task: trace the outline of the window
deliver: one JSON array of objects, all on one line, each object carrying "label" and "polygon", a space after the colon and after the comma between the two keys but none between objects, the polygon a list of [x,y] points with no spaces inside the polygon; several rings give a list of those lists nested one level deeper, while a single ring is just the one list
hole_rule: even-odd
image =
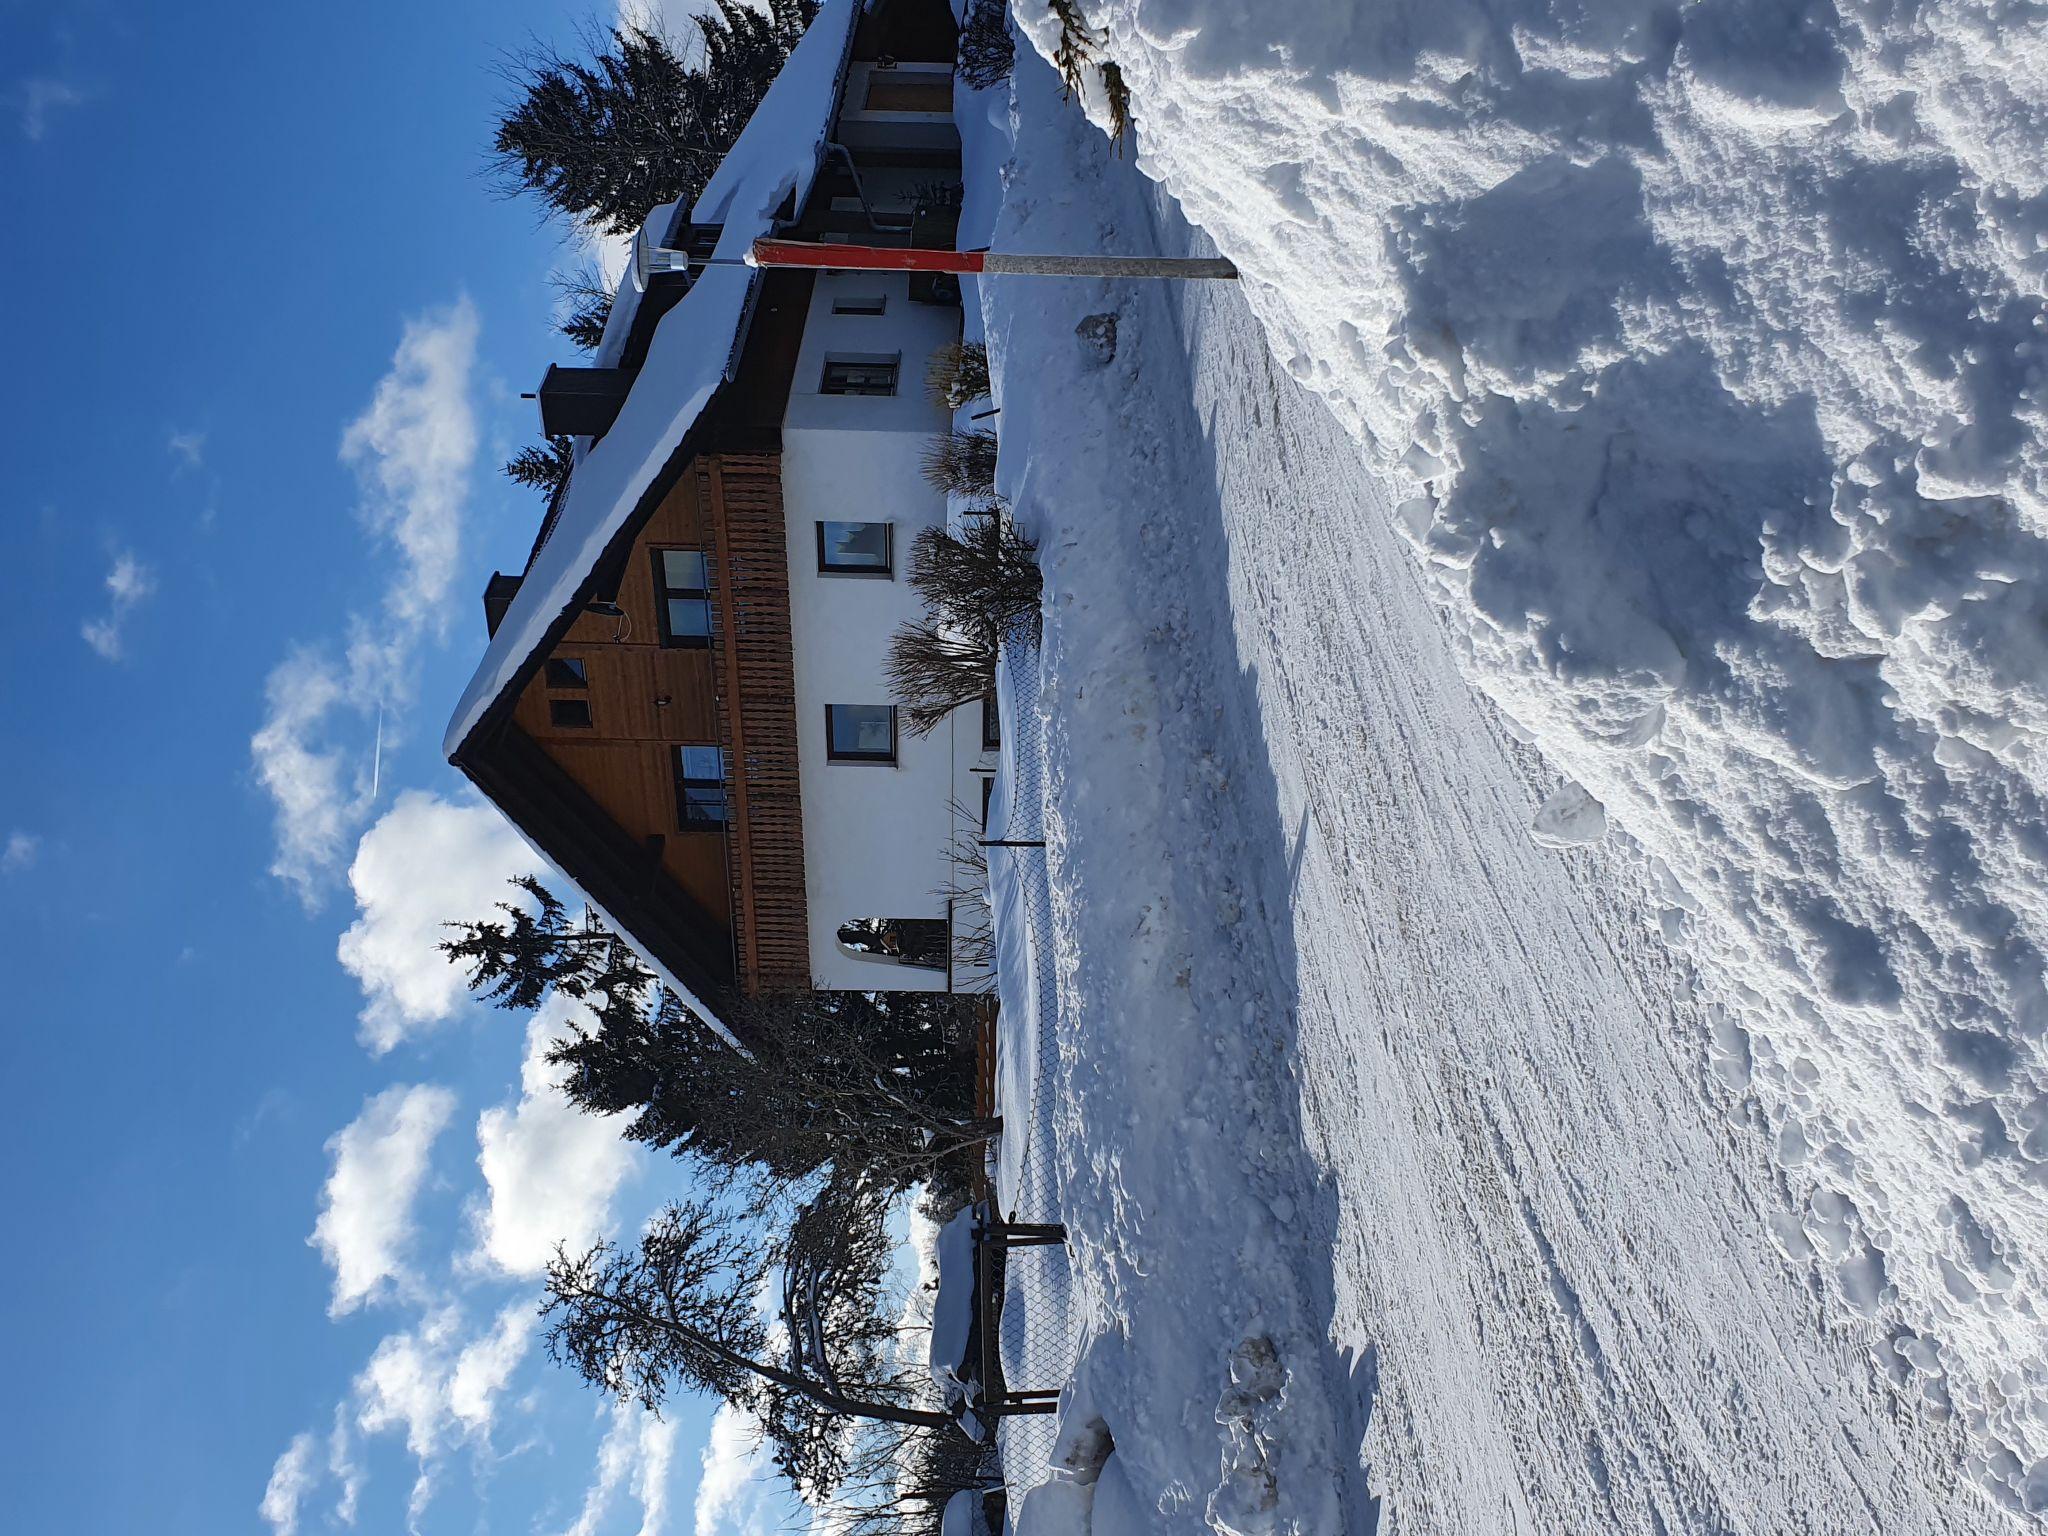
[{"label": "window", "polygon": [[896,392],[900,354],[880,355],[834,354],[826,358],[820,392],[829,395],[893,396]]},{"label": "window", "polygon": [[846,574],[889,575],[892,568],[892,525],[886,522],[819,521],[817,525],[818,568],[821,573]]},{"label": "window", "polygon": [[877,316],[885,314],[886,298],[881,295],[846,295],[837,297],[833,300],[832,313],[839,315],[854,315]]},{"label": "window", "polygon": [[685,831],[723,828],[727,820],[724,755],[720,748],[713,746],[677,746],[674,750],[674,770],[678,825]]},{"label": "window", "polygon": [[992,752],[1000,749],[999,707],[996,696],[992,693],[983,695],[981,703],[981,743],[983,752]]},{"label": "window", "polygon": [[547,687],[554,689],[586,689],[588,685],[587,669],[584,661],[575,658],[551,657],[545,663],[545,682]]},{"label": "window", "polygon": [[549,698],[549,722],[555,727],[569,729],[591,729],[593,724],[589,700],[580,698]]},{"label": "window", "polygon": [[826,705],[828,758],[832,761],[894,764],[896,760],[896,710],[894,705]]},{"label": "window", "polygon": [[983,835],[987,834],[994,779],[993,774],[982,778],[981,788],[980,828]]},{"label": "window", "polygon": [[701,550],[663,549],[654,552],[655,586],[664,647],[707,647],[713,627],[705,554]]}]

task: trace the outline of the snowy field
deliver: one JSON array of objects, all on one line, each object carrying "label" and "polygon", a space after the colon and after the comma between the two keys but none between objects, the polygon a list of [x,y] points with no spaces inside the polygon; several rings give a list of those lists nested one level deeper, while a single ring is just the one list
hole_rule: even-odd
[{"label": "snowy field", "polygon": [[[1030,1129],[1056,1164],[1050,1192],[1072,1232],[1074,1283],[1034,1292],[1048,1357],[1085,1333],[1075,1390],[1115,1439],[1096,1527],[1250,1531],[1991,1531],[2048,1496],[2039,1286],[2038,903],[2027,731],[1921,728],[1914,690],[1998,661],[1973,623],[2027,633],[2024,510],[1947,512],[1948,552],[1894,561],[1893,589],[1953,580],[1951,629],[1923,589],[1882,648],[1840,654],[1818,609],[1859,622],[1853,558],[1911,534],[1902,481],[1829,480],[1821,435],[1804,527],[1762,503],[1783,486],[1791,406],[1706,388],[1712,346],[1675,365],[1634,326],[1699,319],[1686,293],[1617,300],[1647,245],[1613,247],[1600,220],[1655,179],[1646,164],[1587,189],[1559,159],[1551,191],[1507,209],[1471,206],[1501,176],[1453,144],[1428,165],[1475,180],[1400,242],[1373,226],[1415,139],[1485,115],[1437,61],[1505,25],[1452,4],[1414,11],[1401,78],[1438,81],[1434,110],[1306,71],[1296,56],[1356,64],[1388,41],[1308,28],[1324,8],[1187,4],[1103,9],[1137,91],[1146,160],[1261,283],[1177,292],[1014,281],[983,300],[1002,406],[1003,488],[1042,547],[1049,603],[1039,694],[1006,701],[1041,718],[1051,926],[1037,990],[1006,969],[1006,1050],[1045,1030],[1057,1086]],[[1019,57],[1016,135],[995,241],[1009,249],[1185,249],[1176,211],[1078,119],[1038,60]],[[1600,52],[1657,41],[1626,29],[1544,55],[1583,131],[1656,136],[1656,110],[1601,112]],[[1468,327],[1458,305],[1503,288],[1502,273],[1460,269],[1503,245],[1521,252],[1516,316]],[[1608,819],[1567,794],[1529,831],[1557,777],[1468,686],[1460,666],[1606,808]],[[2040,677],[2014,653],[1975,684],[2023,718]],[[1101,313],[1118,317],[1113,358],[1075,333]],[[1532,158],[1545,126],[1526,111],[1510,137]],[[1298,28],[1277,53],[1253,47],[1252,26]],[[1840,559],[1788,572],[1829,536]],[[1168,11],[1209,27],[1184,47]],[[1390,383],[1390,326],[1410,348]]]}]

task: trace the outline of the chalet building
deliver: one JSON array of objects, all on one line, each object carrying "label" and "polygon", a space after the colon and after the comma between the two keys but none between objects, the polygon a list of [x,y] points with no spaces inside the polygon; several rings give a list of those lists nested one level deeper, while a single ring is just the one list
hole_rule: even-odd
[{"label": "chalet building", "polygon": [[959,200],[960,150],[951,115],[955,27],[947,0],[829,0],[697,204],[650,216],[592,368],[551,368],[539,394],[544,429],[574,436],[577,458],[520,575],[494,574],[484,597],[490,644],[447,732],[447,755],[684,994],[715,1014],[722,996],[792,986],[871,990],[948,990],[970,985],[953,946],[951,843],[982,805],[995,758],[992,715],[970,707],[926,737],[903,730],[883,672],[889,637],[921,610],[903,575],[912,539],[948,512],[920,475],[922,451],[950,419],[924,392],[931,354],[961,336],[960,292],[947,278],[891,273],[757,271],[735,261],[758,236],[951,247]]}]

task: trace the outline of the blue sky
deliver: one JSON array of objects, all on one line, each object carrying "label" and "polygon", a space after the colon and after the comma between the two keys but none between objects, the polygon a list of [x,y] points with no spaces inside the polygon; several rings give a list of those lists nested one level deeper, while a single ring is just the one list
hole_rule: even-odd
[{"label": "blue sky", "polygon": [[[565,40],[580,11],[534,0],[329,7],[77,3],[0,5],[0,152],[12,204],[0,250],[9,324],[6,646],[13,655],[0,828],[0,955],[17,981],[5,1039],[16,1090],[0,1136],[16,1258],[0,1280],[0,1309],[13,1323],[1,1428],[11,1528],[47,1532],[403,1529],[410,1508],[421,1531],[691,1530],[709,1412],[692,1403],[658,1429],[612,1411],[547,1363],[525,1322],[547,1244],[631,1226],[678,1178],[561,1106],[518,1018],[470,1009],[430,951],[436,918],[464,916],[529,856],[439,761],[440,727],[482,643],[481,586],[491,568],[518,568],[540,509],[494,469],[534,428],[520,392],[568,349],[549,332],[549,272],[575,251],[480,179],[499,49],[532,35]],[[706,1532],[747,1523],[745,1494],[701,1523]],[[745,1470],[726,1432],[714,1477]]]}]

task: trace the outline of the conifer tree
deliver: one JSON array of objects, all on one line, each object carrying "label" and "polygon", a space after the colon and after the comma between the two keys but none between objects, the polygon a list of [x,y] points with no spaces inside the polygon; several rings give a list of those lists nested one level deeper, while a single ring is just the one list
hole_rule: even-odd
[{"label": "conifer tree", "polygon": [[585,353],[595,352],[601,344],[613,303],[613,291],[596,265],[590,264],[550,279],[566,307],[555,329]]},{"label": "conifer tree", "polygon": [[500,71],[518,95],[501,113],[487,165],[502,191],[534,194],[552,211],[607,234],[630,234],[659,203],[697,197],[816,12],[816,0],[771,0],[766,15],[737,0],[714,0],[717,13],[693,16],[702,62],[692,65],[663,34],[635,25],[586,34],[587,60],[541,44],[507,56]]},{"label": "conifer tree", "polygon": [[550,1063],[570,1068],[563,1086],[571,1101],[592,1114],[632,1113],[627,1137],[704,1160],[741,1177],[764,1176],[786,1183],[832,1169],[861,1172],[892,1191],[942,1175],[949,1161],[987,1140],[997,1127],[974,1116],[962,1003],[949,995],[804,992],[728,1002],[749,1048],[738,1050],[657,982],[635,953],[587,910],[579,926],[538,881],[523,876],[513,882],[534,904],[499,903],[502,918],[457,925],[441,951],[470,968],[469,988],[500,1008],[529,1011],[552,989],[585,1005],[549,1052]]},{"label": "conifer tree", "polygon": [[560,1251],[549,1267],[543,1312],[549,1319],[548,1352],[593,1387],[656,1412],[677,1387],[707,1391],[754,1417],[774,1445],[778,1464],[802,1496],[826,1498],[838,1487],[858,1446],[843,1430],[853,1420],[937,1434],[957,1434],[951,1415],[918,1401],[926,1392],[887,1346],[896,1330],[874,1309],[888,1247],[863,1240],[836,1307],[797,1313],[800,1327],[811,1321],[853,1323],[851,1338],[835,1338],[828,1362],[823,1339],[773,1359],[769,1330],[753,1300],[770,1268],[732,1210],[697,1201],[671,1204],[647,1227],[635,1250],[603,1243],[578,1256]]},{"label": "conifer tree", "polygon": [[559,434],[546,439],[545,444],[527,445],[503,466],[503,472],[516,483],[538,489],[551,497],[567,479],[573,466],[571,437]]}]

